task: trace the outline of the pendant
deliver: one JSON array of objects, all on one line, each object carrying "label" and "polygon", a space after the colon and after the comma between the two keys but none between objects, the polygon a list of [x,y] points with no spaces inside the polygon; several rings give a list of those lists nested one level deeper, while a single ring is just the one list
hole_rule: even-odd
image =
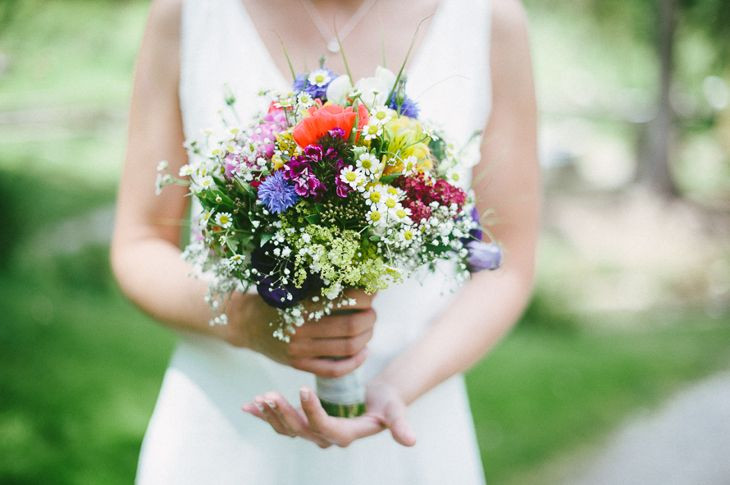
[{"label": "pendant", "polygon": [[327,47],[328,51],[334,54],[338,53],[340,50],[339,44],[337,40],[336,39],[332,39],[327,43]]}]

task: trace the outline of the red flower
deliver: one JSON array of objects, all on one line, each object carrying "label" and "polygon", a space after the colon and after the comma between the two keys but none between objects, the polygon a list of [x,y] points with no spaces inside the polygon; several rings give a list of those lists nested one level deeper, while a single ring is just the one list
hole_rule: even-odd
[{"label": "red flower", "polygon": [[345,139],[348,139],[354,126],[357,117],[358,129],[361,129],[368,121],[368,113],[367,109],[363,104],[359,104],[357,113],[350,107],[343,107],[339,105],[331,104],[320,107],[313,107],[309,109],[310,116],[303,119],[294,129],[293,136],[298,145],[303,148],[316,143],[332,129],[339,128],[343,130]]},{"label": "red flower", "polygon": [[404,205],[412,211],[412,218],[418,222],[431,216],[431,211],[429,204],[434,201],[447,206],[453,203],[460,207],[466,202],[466,193],[461,189],[449,183],[445,180],[441,179],[432,182],[422,174],[408,177],[400,176],[393,184],[404,190],[407,195]]}]

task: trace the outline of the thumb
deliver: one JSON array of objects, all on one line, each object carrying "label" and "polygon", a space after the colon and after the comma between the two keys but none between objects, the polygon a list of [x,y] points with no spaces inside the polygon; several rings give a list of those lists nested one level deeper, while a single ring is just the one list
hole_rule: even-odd
[{"label": "thumb", "polygon": [[389,428],[393,438],[396,442],[404,446],[410,447],[415,445],[416,441],[416,438],[406,418],[406,407],[403,405],[393,405],[389,406],[385,415],[385,425]]}]

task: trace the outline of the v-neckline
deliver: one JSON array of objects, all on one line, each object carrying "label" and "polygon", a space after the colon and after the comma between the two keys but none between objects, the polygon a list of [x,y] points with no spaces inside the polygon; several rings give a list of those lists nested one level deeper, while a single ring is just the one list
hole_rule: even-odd
[{"label": "v-neckline", "polygon": [[[256,44],[253,48],[259,50],[267,67],[275,79],[274,83],[280,83],[282,87],[290,86],[292,81],[286,81],[289,77],[282,72],[272,54],[269,50],[254,22],[243,0],[229,0],[235,4],[239,16],[242,22],[248,27],[252,41]],[[416,47],[415,52],[410,56],[410,60],[406,67],[405,72],[409,77],[416,72],[422,62],[433,36],[433,30],[446,7],[446,4],[451,0],[439,0],[435,10],[428,20],[428,29],[421,41]]]}]

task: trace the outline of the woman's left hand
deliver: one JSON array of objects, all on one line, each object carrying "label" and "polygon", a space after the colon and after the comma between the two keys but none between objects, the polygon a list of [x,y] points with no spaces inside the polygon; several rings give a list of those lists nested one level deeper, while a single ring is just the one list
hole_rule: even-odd
[{"label": "woman's left hand", "polygon": [[366,399],[366,414],[355,418],[338,418],[327,415],[314,392],[306,388],[300,390],[301,409],[295,409],[280,393],[272,392],[256,397],[254,401],[243,406],[243,410],[267,422],[277,433],[292,437],[299,437],[312,441],[322,448],[326,448],[334,444],[340,447],[346,447],[358,439],[373,435],[385,429],[389,429],[395,441],[404,446],[414,446],[415,437],[406,419],[406,405],[393,387],[387,383],[373,382],[368,385]]}]

